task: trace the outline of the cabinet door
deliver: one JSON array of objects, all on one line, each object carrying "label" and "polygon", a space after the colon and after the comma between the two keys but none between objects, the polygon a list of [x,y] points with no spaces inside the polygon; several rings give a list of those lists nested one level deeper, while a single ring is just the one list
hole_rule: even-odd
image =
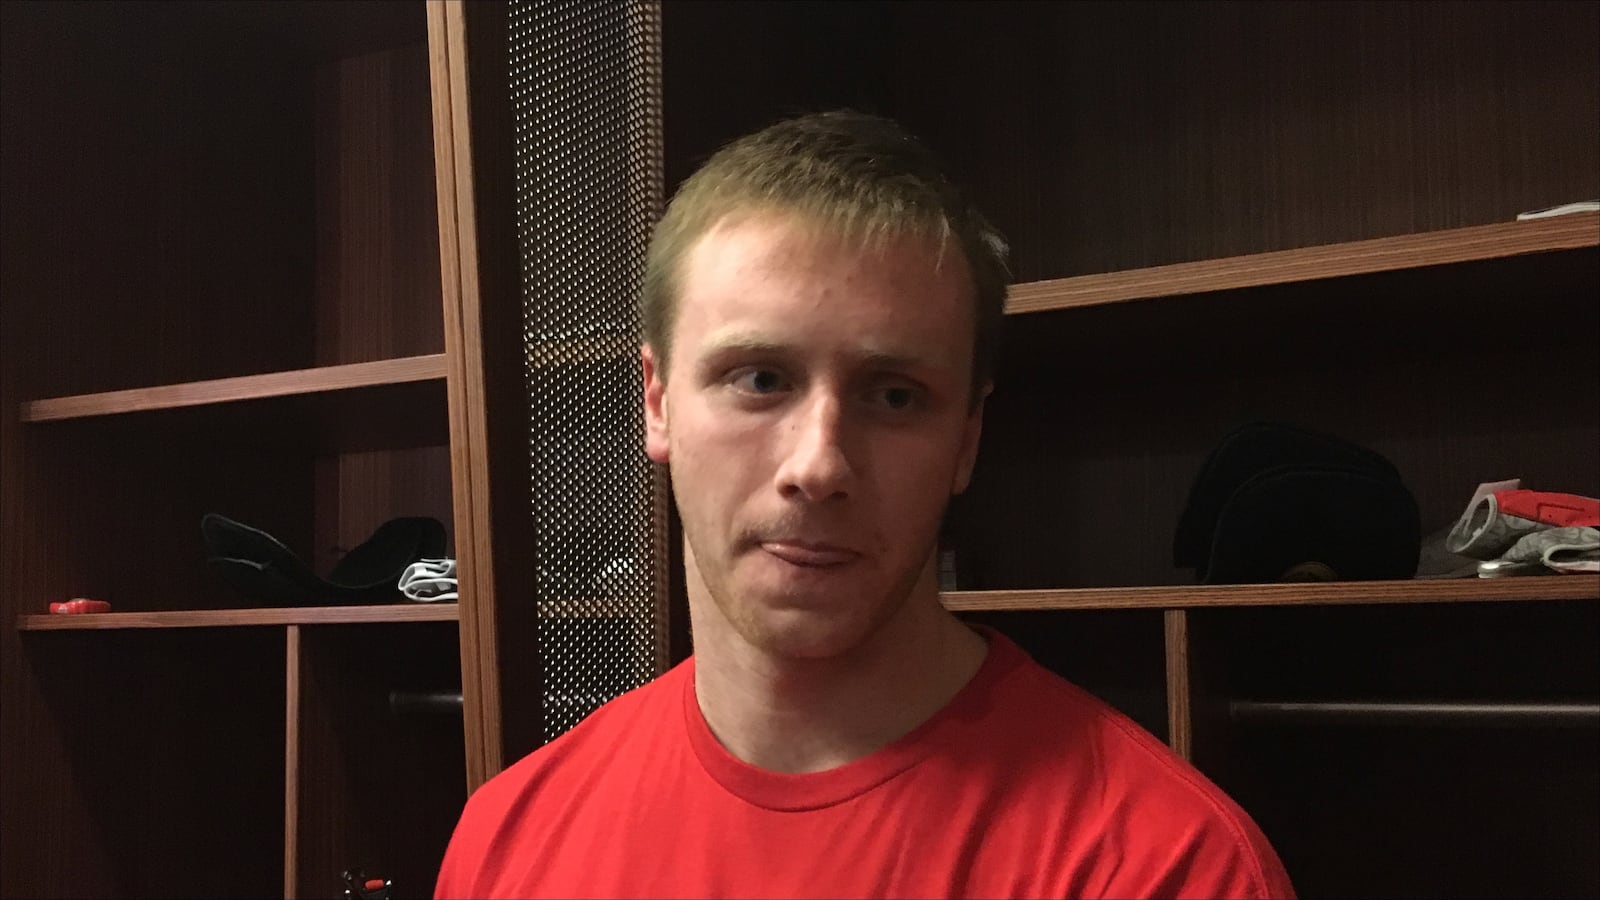
[{"label": "cabinet door", "polygon": [[505,142],[489,164],[505,179],[494,188],[515,207],[493,211],[513,218],[515,280],[501,285],[521,300],[498,295],[482,315],[504,324],[498,340],[513,338],[524,379],[510,404],[518,431],[501,432],[518,470],[496,478],[496,488],[529,522],[517,526],[522,545],[512,549],[526,573],[521,593],[497,596],[497,670],[501,700],[501,762],[505,765],[566,730],[604,701],[659,674],[669,664],[669,568],[666,476],[644,456],[637,300],[648,237],[662,206],[659,12],[653,3],[582,4],[572,8],[513,2],[509,18],[509,61],[497,76],[508,98],[505,134],[475,129],[474,142]]}]

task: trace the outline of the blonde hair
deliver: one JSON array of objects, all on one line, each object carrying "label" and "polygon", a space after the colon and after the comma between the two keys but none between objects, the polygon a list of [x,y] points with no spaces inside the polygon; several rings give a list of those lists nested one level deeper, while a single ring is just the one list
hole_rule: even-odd
[{"label": "blonde hair", "polygon": [[684,261],[699,239],[728,216],[759,211],[785,211],[840,237],[874,245],[901,236],[925,237],[939,243],[941,257],[952,241],[962,251],[974,284],[973,403],[993,377],[1009,277],[1006,242],[946,176],[936,156],[895,122],[881,117],[843,110],[808,115],[782,121],[726,145],[681,185],[654,232],[648,251],[641,301],[644,339],[655,351],[660,372],[666,372]]}]

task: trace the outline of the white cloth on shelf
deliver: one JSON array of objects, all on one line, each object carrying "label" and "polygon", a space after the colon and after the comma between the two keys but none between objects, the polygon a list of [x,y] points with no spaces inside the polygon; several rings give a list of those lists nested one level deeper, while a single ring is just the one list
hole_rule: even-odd
[{"label": "white cloth on shelf", "polygon": [[419,602],[453,601],[458,599],[458,584],[456,576],[456,560],[447,558],[433,559],[424,558],[406,567],[398,582],[399,589],[408,599]]}]

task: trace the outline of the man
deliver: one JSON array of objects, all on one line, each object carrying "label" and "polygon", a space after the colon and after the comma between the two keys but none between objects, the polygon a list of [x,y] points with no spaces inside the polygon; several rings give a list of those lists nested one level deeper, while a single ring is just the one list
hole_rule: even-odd
[{"label": "man", "polygon": [[1189,765],[1126,718],[1036,664],[1002,634],[966,626],[939,604],[933,555],[947,500],[967,486],[976,458],[1007,280],[1002,240],[944,177],[927,151],[889,120],[832,112],[780,123],[725,147],[681,188],[651,241],[643,301],[646,446],[651,459],[669,465],[681,518],[694,656],[652,683],[617,699],[488,783],[470,799],[442,866],[438,896],[785,897],[1285,896],[1293,892],[1277,858],[1250,818]]}]

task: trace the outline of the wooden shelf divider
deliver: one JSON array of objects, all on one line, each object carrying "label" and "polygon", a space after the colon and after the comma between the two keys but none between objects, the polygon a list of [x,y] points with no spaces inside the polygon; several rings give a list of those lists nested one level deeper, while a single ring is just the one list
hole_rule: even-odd
[{"label": "wooden shelf divider", "polygon": [[285,704],[285,765],[283,895],[286,900],[297,899],[299,845],[301,741],[303,649],[301,631],[299,625],[289,625],[286,633]]},{"label": "wooden shelf divider", "polygon": [[1164,620],[1168,730],[1168,744],[1183,759],[1193,762],[1192,693],[1190,673],[1190,656],[1187,611],[1182,609],[1168,609],[1163,612]]},{"label": "wooden shelf divider", "polygon": [[18,616],[17,627],[23,631],[159,629],[168,628],[265,626],[454,621],[459,619],[459,604],[453,603],[402,603],[394,604],[137,612],[119,612],[67,615],[45,613]]},{"label": "wooden shelf divider", "polygon": [[1387,604],[1565,600],[1600,600],[1600,575],[1552,575],[1480,579],[1427,579],[1361,582],[1291,583],[1247,585],[1204,585],[946,592],[941,597],[946,608],[959,612],[1037,611],[1042,610],[1175,609],[1216,607]]},{"label": "wooden shelf divider", "polygon": [[1136,269],[1015,284],[1010,287],[1005,313],[1014,315],[1209,292],[1265,286],[1600,246],[1600,213],[1577,213],[1551,218],[1468,227]]},{"label": "wooden shelf divider", "polygon": [[21,404],[20,420],[34,423],[85,418],[356,389],[444,379],[446,375],[445,354],[434,354],[193,382],[26,401]]}]

